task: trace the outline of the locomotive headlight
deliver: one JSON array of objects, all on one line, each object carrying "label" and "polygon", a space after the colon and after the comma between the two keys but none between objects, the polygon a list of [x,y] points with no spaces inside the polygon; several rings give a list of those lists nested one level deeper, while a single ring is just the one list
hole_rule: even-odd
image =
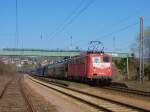
[{"label": "locomotive headlight", "polygon": [[108,69],[109,73],[111,70],[110,66]]},{"label": "locomotive headlight", "polygon": [[96,68],[94,66],[93,69],[94,73],[96,70]]}]

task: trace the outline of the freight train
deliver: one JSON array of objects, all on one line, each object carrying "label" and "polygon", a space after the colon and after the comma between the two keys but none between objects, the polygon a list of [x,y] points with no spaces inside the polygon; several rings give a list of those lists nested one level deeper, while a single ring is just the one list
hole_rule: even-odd
[{"label": "freight train", "polygon": [[84,52],[79,55],[71,57],[72,58],[65,58],[64,60],[57,62],[53,64],[46,65],[38,68],[37,69],[32,71],[31,73],[34,74],[41,76],[45,76],[55,78],[73,80],[77,80],[85,82],[103,83],[110,83],[112,78],[112,56],[109,54],[102,52]]}]

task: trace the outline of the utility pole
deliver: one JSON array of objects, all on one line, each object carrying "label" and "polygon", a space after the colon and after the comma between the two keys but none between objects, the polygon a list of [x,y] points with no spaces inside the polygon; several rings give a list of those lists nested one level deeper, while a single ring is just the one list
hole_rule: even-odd
[{"label": "utility pole", "polygon": [[15,45],[16,43],[15,47],[18,48],[19,41],[19,37],[18,26],[18,0],[16,0],[16,34]]},{"label": "utility pole", "polygon": [[72,41],[72,35],[70,38],[71,42],[70,46],[71,48],[71,50],[73,50]]},{"label": "utility pole", "polygon": [[[18,48],[19,38],[18,25],[18,0],[16,0],[16,5],[15,3],[16,7],[16,16],[15,14],[16,18],[16,30],[15,41],[15,45],[14,45],[16,49]],[[17,64],[17,71],[21,69],[20,68],[21,63],[20,60],[21,62],[20,57],[19,55],[19,62]]]},{"label": "utility pole", "polygon": [[144,79],[144,18],[142,16],[141,20],[142,30],[141,38],[142,36],[142,82]]},{"label": "utility pole", "polygon": [[116,46],[116,39],[117,38],[113,37],[113,51],[115,54]]},{"label": "utility pole", "polygon": [[129,57],[127,55],[126,62],[126,67],[127,77],[129,81]]},{"label": "utility pole", "polygon": [[140,78],[140,82],[143,82],[144,74],[144,18],[142,17],[140,17],[140,41],[139,54],[139,59],[140,65],[139,66]]}]

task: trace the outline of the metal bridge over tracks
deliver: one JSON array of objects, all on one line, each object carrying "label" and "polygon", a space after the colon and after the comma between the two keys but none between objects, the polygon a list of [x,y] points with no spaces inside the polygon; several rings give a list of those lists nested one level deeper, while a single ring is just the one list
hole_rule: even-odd
[{"label": "metal bridge over tracks", "polygon": [[[79,54],[84,51],[74,50],[45,50],[29,49],[0,49],[0,56],[25,56],[30,57],[34,56],[36,57],[40,56],[51,57],[61,57],[70,56],[74,56]],[[112,54],[113,57],[117,57],[124,58],[131,57],[131,54],[125,53],[119,53],[107,52],[111,54]]]}]

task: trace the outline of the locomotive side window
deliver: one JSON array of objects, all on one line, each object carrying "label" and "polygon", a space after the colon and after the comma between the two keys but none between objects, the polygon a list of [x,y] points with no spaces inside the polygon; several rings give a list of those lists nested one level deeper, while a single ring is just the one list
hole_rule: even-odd
[{"label": "locomotive side window", "polygon": [[81,57],[80,62],[81,64],[85,64],[86,60],[86,57]]},{"label": "locomotive side window", "polygon": [[110,61],[108,56],[104,56],[103,58],[103,62],[109,62]]}]

